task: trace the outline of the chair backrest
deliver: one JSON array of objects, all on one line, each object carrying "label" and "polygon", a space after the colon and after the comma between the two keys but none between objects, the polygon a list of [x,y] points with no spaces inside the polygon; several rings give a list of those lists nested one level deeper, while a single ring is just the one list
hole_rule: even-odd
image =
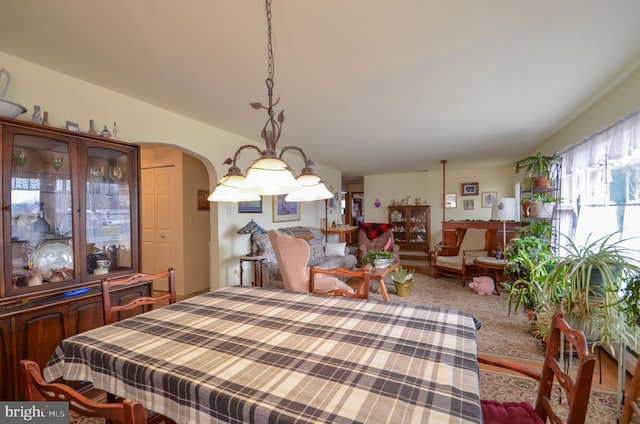
[{"label": "chair backrest", "polygon": [[624,404],[621,417],[618,424],[630,424],[633,415],[640,416],[639,398],[640,394],[640,359],[636,363],[635,369],[632,380],[626,387],[624,393]]},{"label": "chair backrest", "polygon": [[[104,323],[109,324],[113,322],[113,314],[122,311],[130,311],[145,305],[150,305],[168,301],[169,304],[176,303],[175,273],[172,267],[168,271],[155,274],[137,273],[126,277],[109,279],[105,278],[102,281],[102,295]],[[111,296],[112,288],[131,285],[140,282],[151,282],[151,296],[140,296],[119,305],[112,305]],[[153,296],[153,282],[162,279],[168,279],[168,293],[157,296]]]},{"label": "chair backrest", "polygon": [[460,254],[465,250],[487,250],[487,229],[479,228],[467,228],[465,232],[459,247]]},{"label": "chair backrest", "polygon": [[42,375],[38,364],[32,361],[24,359],[20,361],[25,390],[24,399],[35,402],[58,401],[65,401],[69,403],[69,409],[83,416],[103,418],[110,422],[126,424],[143,424],[147,422],[144,406],[140,403],[128,400],[116,403],[99,403],[92,401],[65,384],[57,383],[46,383]]},{"label": "chair backrest", "polygon": [[268,235],[277,259],[279,268],[283,279],[284,288],[287,290],[305,292],[309,291],[309,275],[307,267],[310,255],[310,249],[309,245],[305,240],[293,237],[283,234],[276,230],[270,230]]},{"label": "chair backrest", "polygon": [[360,259],[369,251],[381,251],[386,246],[388,241],[391,240],[389,251],[391,251],[397,254],[401,248],[395,243],[393,228],[388,229],[373,239],[369,239],[366,231],[361,225],[358,235],[358,244]]},{"label": "chair backrest", "polygon": [[[566,423],[571,424],[584,423],[589,399],[594,368],[596,359],[589,351],[586,337],[582,331],[572,329],[564,319],[562,313],[556,313],[553,317],[549,336],[547,340],[547,346],[535,408],[536,413],[546,422],[547,417],[557,417],[552,408],[551,393],[554,377],[559,382],[565,382],[559,386],[565,390],[569,409]],[[559,361],[561,348],[565,350],[564,357],[574,354],[578,356],[577,370],[569,375],[570,370],[565,371],[565,367]],[[561,347],[562,337],[565,342]],[[555,422],[562,422],[558,417]]]}]

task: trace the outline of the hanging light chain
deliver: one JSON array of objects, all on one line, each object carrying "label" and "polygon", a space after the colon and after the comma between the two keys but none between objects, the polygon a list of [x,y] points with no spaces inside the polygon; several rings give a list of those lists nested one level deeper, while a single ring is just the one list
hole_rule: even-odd
[{"label": "hanging light chain", "polygon": [[256,109],[267,109],[268,118],[262,131],[260,136],[265,140],[266,148],[262,155],[276,157],[275,148],[280,137],[284,120],[284,111],[281,111],[275,119],[273,107],[279,102],[279,98],[273,103],[274,70],[275,66],[274,61],[272,37],[272,28],[271,21],[272,17],[271,6],[271,0],[265,0],[267,23],[267,32],[268,38],[267,42],[268,52],[268,68],[267,66],[268,75],[266,81],[268,92],[268,106],[264,106],[260,103],[251,103],[251,106]]},{"label": "hanging light chain", "polygon": [[272,33],[271,18],[272,20],[271,4],[271,0],[266,0],[267,29],[268,43],[267,42],[268,52],[268,79],[273,81],[274,73],[274,61],[273,54]]}]

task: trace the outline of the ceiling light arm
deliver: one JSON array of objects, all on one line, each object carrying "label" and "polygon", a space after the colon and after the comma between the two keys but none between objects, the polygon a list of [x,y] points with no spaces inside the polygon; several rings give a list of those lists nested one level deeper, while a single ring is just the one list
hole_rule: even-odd
[{"label": "ceiling light arm", "polygon": [[261,156],[263,153],[259,148],[253,145],[243,145],[237,150],[232,158],[228,158],[222,163],[225,165],[231,165],[228,171],[228,175],[242,175],[242,172],[236,163],[242,150],[249,148],[255,149]]},{"label": "ceiling light arm", "polygon": [[309,175],[314,173],[311,167],[315,165],[313,161],[308,159],[306,155],[302,149],[296,146],[287,146],[282,149],[278,159],[282,159],[284,153],[288,150],[296,150],[302,155],[305,165],[301,172],[301,175]]}]

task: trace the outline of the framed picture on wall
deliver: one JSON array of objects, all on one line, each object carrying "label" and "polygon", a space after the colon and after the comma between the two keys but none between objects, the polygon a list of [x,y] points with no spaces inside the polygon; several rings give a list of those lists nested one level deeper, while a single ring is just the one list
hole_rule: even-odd
[{"label": "framed picture on wall", "polygon": [[462,183],[461,186],[461,195],[464,196],[471,196],[478,195],[479,193],[479,183],[475,182],[477,183]]},{"label": "framed picture on wall", "polygon": [[285,195],[278,195],[272,196],[273,206],[273,222],[277,222],[290,221],[300,220],[300,206],[299,202],[285,202],[286,193]]},{"label": "framed picture on wall", "polygon": [[445,208],[457,208],[457,194],[455,193],[446,193],[445,195],[444,202]]},{"label": "framed picture on wall", "polygon": [[197,189],[197,209],[205,211],[210,210],[210,203],[208,199],[209,194],[207,190],[203,190],[199,189],[198,191]]},{"label": "framed picture on wall", "polygon": [[464,202],[464,210],[474,210],[474,200],[472,199],[465,199]]},{"label": "framed picture on wall", "polygon": [[497,192],[493,191],[491,192],[482,192],[482,207],[485,208],[492,208],[495,200],[497,197]]},{"label": "framed picture on wall", "polygon": [[262,199],[254,201],[242,201],[238,202],[238,213],[262,213]]}]

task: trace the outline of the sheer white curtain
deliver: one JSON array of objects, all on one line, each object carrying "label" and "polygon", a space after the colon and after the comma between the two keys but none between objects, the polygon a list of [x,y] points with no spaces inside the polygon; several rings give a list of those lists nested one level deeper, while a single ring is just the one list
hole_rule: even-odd
[{"label": "sheer white curtain", "polygon": [[[576,145],[558,153],[563,157],[562,168],[562,193],[563,201],[560,208],[560,231],[570,237],[578,245],[584,245],[587,240],[593,241],[600,237],[619,230],[621,239],[632,238],[624,244],[640,250],[640,200],[640,111],[636,111],[607,128],[591,135]],[[561,246],[566,239],[560,238]]]}]

